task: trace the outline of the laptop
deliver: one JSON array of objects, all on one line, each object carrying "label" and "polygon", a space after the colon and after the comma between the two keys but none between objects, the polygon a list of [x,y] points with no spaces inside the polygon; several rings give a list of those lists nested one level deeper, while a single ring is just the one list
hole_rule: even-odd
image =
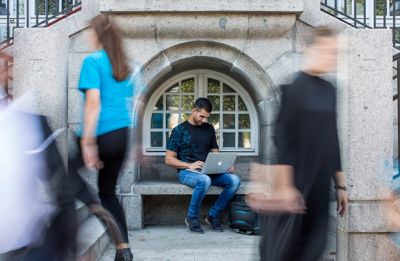
[{"label": "laptop", "polygon": [[209,174],[207,175],[224,173],[228,170],[227,169],[233,166],[237,157],[237,153],[217,152],[210,152],[207,157],[202,169],[200,170],[196,170],[186,169],[189,171],[195,172],[201,174]]}]

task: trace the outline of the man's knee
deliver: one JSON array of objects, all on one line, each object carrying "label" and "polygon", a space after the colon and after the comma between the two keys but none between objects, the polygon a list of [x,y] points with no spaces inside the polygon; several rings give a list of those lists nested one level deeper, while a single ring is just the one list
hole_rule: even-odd
[{"label": "man's knee", "polygon": [[196,183],[196,187],[205,188],[203,189],[208,189],[211,185],[211,178],[209,176],[202,174],[204,175],[199,176],[199,178]]},{"label": "man's knee", "polygon": [[237,175],[231,174],[230,175],[231,182],[230,183],[232,188],[237,189],[239,188],[241,181],[240,183],[240,179]]}]

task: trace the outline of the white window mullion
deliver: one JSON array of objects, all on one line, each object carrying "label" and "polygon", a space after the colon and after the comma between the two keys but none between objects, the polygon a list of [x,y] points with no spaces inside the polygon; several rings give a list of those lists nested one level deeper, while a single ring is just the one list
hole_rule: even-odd
[{"label": "white window mullion", "polygon": [[179,81],[178,87],[179,89],[179,94],[178,109],[178,125],[181,121],[181,117],[182,107],[182,81]]},{"label": "white window mullion", "polygon": [[219,94],[220,104],[219,116],[220,118],[220,142],[221,148],[224,148],[223,141],[224,143],[224,126],[223,117],[224,113],[223,104],[223,95],[221,90]]},{"label": "white window mullion", "polygon": [[[62,7],[63,0],[59,0],[59,8],[58,13],[60,13],[63,9],[63,5]],[[67,1],[69,0],[65,0]]]},{"label": "white window mullion", "polygon": [[239,126],[239,122],[238,105],[238,94],[235,94],[235,148],[239,148],[239,136],[238,132]]},{"label": "white window mullion", "polygon": [[204,74],[198,74],[197,78],[199,79],[198,86],[195,85],[195,93],[197,88],[197,96],[195,96],[195,100],[196,99],[200,97],[204,97],[206,90],[203,89],[207,89],[207,82]]},{"label": "white window mullion", "polygon": [[[166,96],[167,95],[163,94],[163,111],[162,116],[163,114],[162,118],[163,117],[162,121],[163,125],[162,128],[163,126],[163,132],[162,130],[163,136],[163,148],[166,148],[166,141],[164,133],[164,131],[167,127],[166,124],[167,126],[166,119],[166,110],[167,106],[166,102],[167,98],[166,100]],[[151,148],[151,143],[150,146]]]}]

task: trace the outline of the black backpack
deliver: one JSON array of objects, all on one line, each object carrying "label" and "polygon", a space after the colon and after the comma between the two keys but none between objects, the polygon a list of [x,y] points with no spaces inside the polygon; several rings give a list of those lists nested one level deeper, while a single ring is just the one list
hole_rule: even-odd
[{"label": "black backpack", "polygon": [[261,217],[248,206],[245,200],[245,195],[239,195],[234,197],[234,198],[229,205],[228,210],[229,216],[229,220],[228,225],[229,223],[230,228],[239,233],[259,235],[261,230]]}]

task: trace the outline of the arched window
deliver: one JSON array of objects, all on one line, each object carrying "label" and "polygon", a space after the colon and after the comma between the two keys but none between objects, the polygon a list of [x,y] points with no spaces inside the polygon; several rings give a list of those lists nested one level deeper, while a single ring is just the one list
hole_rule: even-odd
[{"label": "arched window", "polygon": [[160,155],[164,153],[172,129],[183,121],[187,120],[191,113],[192,107],[196,98],[201,97],[206,97],[211,101],[213,109],[209,118],[208,122],[213,125],[216,131],[217,141],[221,151],[235,151],[242,155],[257,155],[258,151],[258,123],[257,114],[253,104],[247,92],[233,79],[225,75],[207,70],[195,70],[182,73],[172,78],[162,85],[152,96],[146,109],[143,131],[144,143],[144,154]]}]

